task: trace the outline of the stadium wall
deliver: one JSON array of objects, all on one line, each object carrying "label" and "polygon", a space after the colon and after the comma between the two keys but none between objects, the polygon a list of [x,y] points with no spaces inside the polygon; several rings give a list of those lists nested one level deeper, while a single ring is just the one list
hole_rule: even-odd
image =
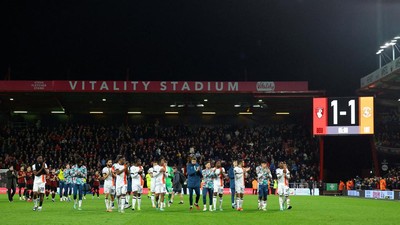
[{"label": "stadium wall", "polygon": [[352,197],[362,198],[371,199],[377,199],[396,200],[400,200],[400,191],[396,190],[397,191],[390,191],[370,190],[348,190],[345,192],[345,196]]}]

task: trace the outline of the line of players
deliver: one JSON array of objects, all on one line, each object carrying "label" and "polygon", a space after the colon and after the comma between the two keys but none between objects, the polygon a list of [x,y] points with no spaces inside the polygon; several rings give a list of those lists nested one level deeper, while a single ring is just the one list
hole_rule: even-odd
[{"label": "line of players", "polygon": [[[137,210],[141,210],[141,198],[145,175],[139,158],[136,162],[135,165],[129,168],[125,163],[125,158],[122,156],[117,156],[117,163],[113,164],[112,160],[108,160],[106,166],[102,171],[104,182],[105,203],[107,212],[111,212],[113,207],[114,197],[116,195],[118,202],[118,211],[123,213],[126,207],[125,203],[130,201],[130,192],[127,196],[129,183],[133,192],[132,201],[132,209],[134,211],[137,203]],[[231,176],[227,174],[219,161],[216,161],[215,167],[211,168],[211,162],[205,163],[205,169],[201,171],[204,183],[202,188],[203,202],[204,207],[202,211],[207,211],[207,193],[209,196],[209,210],[213,211],[217,210],[216,203],[219,196],[219,210],[223,211],[222,204],[223,200],[224,180],[229,178],[235,182],[234,189],[230,191],[236,194],[236,203],[234,203],[232,198],[232,207],[239,211],[243,211],[243,199],[245,187],[244,180],[250,168],[243,168],[243,161],[233,161],[233,170],[229,171]],[[29,167],[24,175],[22,167],[18,174],[18,178],[26,177],[27,188],[25,194],[28,196],[33,196],[34,206],[33,210],[41,211],[43,202],[44,194],[51,192],[53,202],[57,187],[57,174],[61,172],[52,170],[50,174],[47,166],[40,155],[35,163],[32,167],[32,172]],[[174,176],[174,172],[165,159],[160,159],[160,166],[157,162],[153,162],[153,167],[148,170],[151,177],[150,188],[151,194],[152,206],[162,211],[165,209],[165,195],[168,194],[168,205],[173,204],[173,194],[181,194],[181,188],[172,189],[172,179]],[[82,198],[85,181],[87,174],[87,170],[83,163],[83,159],[78,157],[75,164],[71,169],[68,164],[62,172],[65,179],[65,188],[60,187],[60,193],[64,189],[64,196],[60,200],[67,200],[68,193],[73,189],[74,195],[74,209],[82,210]],[[291,209],[289,195],[289,187],[288,182],[290,174],[285,163],[280,161],[276,174],[278,179],[278,189],[280,210],[286,209]],[[259,186],[259,191],[258,208],[265,211],[267,206],[268,184],[268,180],[272,179],[272,175],[267,166],[267,162],[263,161],[256,169]],[[94,180],[99,184],[100,176],[97,172]],[[34,178],[33,185],[30,178],[32,173]],[[196,196],[196,205],[198,209],[198,201],[199,197]],[[200,165],[196,168],[200,172]],[[197,165],[195,159],[192,163]],[[33,190],[31,195],[28,191]],[[49,179],[46,182],[46,175]]]},{"label": "line of players", "polygon": [[[118,202],[118,211],[123,213],[130,196],[128,193],[128,176],[132,177],[132,210],[135,210],[137,202],[137,209],[141,211],[141,198],[143,187],[144,172],[140,159],[136,161],[135,165],[129,168],[125,163],[125,158],[122,156],[118,156],[116,164],[112,165],[112,160],[108,160],[107,165],[102,171],[104,180],[104,192],[106,196],[105,203],[107,212],[111,212],[115,192]],[[166,159],[161,159],[159,164],[153,161],[153,167],[148,170],[151,177],[150,187],[152,206],[164,212],[166,204],[165,195],[168,194],[168,205],[172,204],[174,194],[181,194],[181,188],[173,189],[171,180],[173,176],[173,172],[172,168],[168,166]],[[205,167],[201,172],[204,184],[202,188],[203,204],[203,211],[207,211],[207,194],[209,197],[209,211],[213,211],[217,210],[217,197],[219,197],[219,210],[223,212],[222,201],[223,203],[224,180],[229,177],[222,166],[220,161],[217,161],[212,169],[210,162],[206,162]],[[245,179],[250,168],[243,168],[244,161],[233,161],[233,177],[235,188],[231,192],[236,194],[236,202],[231,205],[239,211],[243,211],[243,200],[245,188]],[[276,173],[278,180],[278,189],[280,210],[291,209],[289,194],[289,185],[290,173],[285,162],[280,162]],[[259,185],[258,209],[266,211],[267,207],[268,180],[272,179],[272,174],[267,166],[267,162],[263,161],[256,169]],[[200,172],[201,167],[197,164],[194,158],[192,162],[196,171]],[[198,209],[199,191],[196,191],[196,201],[195,205]],[[191,202],[191,209],[193,208]]]},{"label": "line of players", "polygon": [[[20,172],[18,177],[22,183],[23,175],[26,181],[27,185],[25,192],[25,196],[33,199],[34,204],[33,211],[41,211],[45,194],[51,192],[52,194],[52,199],[54,202],[55,195],[57,188],[57,179],[56,172],[52,170],[51,174],[48,167],[42,156],[38,156],[35,163],[31,168],[32,170],[28,166],[27,172],[23,174],[23,168]],[[83,164],[84,160],[80,157],[76,157],[76,164],[71,167],[70,169],[68,165],[65,171],[64,169],[64,175],[69,174],[68,178],[71,182],[67,186],[74,187],[66,191],[73,189],[74,208],[78,210],[82,210],[82,201],[83,193],[85,182],[87,175],[87,169]],[[46,177],[49,177],[48,181],[46,181]],[[62,192],[62,189],[59,190]],[[21,182],[21,186],[23,186]]]}]

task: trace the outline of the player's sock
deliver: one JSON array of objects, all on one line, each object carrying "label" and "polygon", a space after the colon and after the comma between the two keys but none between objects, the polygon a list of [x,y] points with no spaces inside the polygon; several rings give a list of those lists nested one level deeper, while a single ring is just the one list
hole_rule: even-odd
[{"label": "player's sock", "polygon": [[283,197],[281,196],[279,196],[279,202],[280,210],[283,210]]},{"label": "player's sock", "polygon": [[217,197],[215,196],[213,196],[213,208],[216,209],[216,207]]},{"label": "player's sock", "polygon": [[109,210],[109,201],[107,197],[105,200],[106,210]]},{"label": "player's sock", "polygon": [[121,211],[124,211],[125,205],[125,197],[121,197],[120,202],[120,207]]},{"label": "player's sock", "polygon": [[82,200],[79,200],[78,203],[78,207],[81,208],[82,206]]},{"label": "player's sock", "polygon": [[126,195],[126,203],[128,203],[129,205],[130,199],[130,195]]},{"label": "player's sock", "polygon": [[266,201],[262,201],[262,209],[266,209],[267,205],[267,202]]},{"label": "player's sock", "polygon": [[259,198],[258,201],[258,208],[259,210],[262,206],[261,207],[261,202]]},{"label": "player's sock", "polygon": [[283,202],[282,207],[285,208],[285,203],[287,207],[287,196],[284,196],[283,198]]},{"label": "player's sock", "polygon": [[113,205],[113,202],[110,198],[109,200],[109,204],[108,209],[112,209]]},{"label": "player's sock", "polygon": [[290,207],[290,200],[287,196],[286,198],[288,199],[286,201],[287,205],[288,210]]},{"label": "player's sock", "polygon": [[220,197],[219,200],[219,205],[220,209],[222,209],[223,197]]},{"label": "player's sock", "polygon": [[132,208],[135,209],[136,201],[137,201],[137,197],[135,196],[133,196],[132,199]]},{"label": "player's sock", "polygon": [[141,197],[139,197],[141,196],[137,197],[138,208],[140,211],[141,205]]},{"label": "player's sock", "polygon": [[37,206],[38,208],[38,199],[33,199],[35,209]]},{"label": "player's sock", "polygon": [[240,208],[243,208],[243,198],[240,198]]},{"label": "player's sock", "polygon": [[153,206],[155,206],[155,197],[153,193],[151,196],[152,207]]},{"label": "player's sock", "polygon": [[236,199],[236,208],[239,209],[240,207],[240,199],[238,196]]},{"label": "player's sock", "polygon": [[168,200],[170,203],[171,199],[172,194],[168,194]]}]

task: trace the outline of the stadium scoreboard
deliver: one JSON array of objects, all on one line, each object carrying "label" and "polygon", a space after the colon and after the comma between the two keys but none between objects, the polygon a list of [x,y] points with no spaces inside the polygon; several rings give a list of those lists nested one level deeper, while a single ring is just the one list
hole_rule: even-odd
[{"label": "stadium scoreboard", "polygon": [[344,135],[367,134],[374,134],[374,97],[347,97],[343,98],[313,98],[313,135]]}]

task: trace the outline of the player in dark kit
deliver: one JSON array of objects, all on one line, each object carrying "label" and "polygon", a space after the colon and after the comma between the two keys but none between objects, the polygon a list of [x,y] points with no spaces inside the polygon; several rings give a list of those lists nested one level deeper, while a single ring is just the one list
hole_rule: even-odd
[{"label": "player in dark kit", "polygon": [[55,202],[55,196],[57,191],[58,177],[55,172],[55,168],[54,170],[53,168],[50,174],[50,192],[52,196],[52,201]]},{"label": "player in dark kit", "polygon": [[46,181],[45,188],[45,194],[47,200],[50,193],[51,189],[50,183],[51,183],[50,179],[51,175],[49,170],[47,168],[46,172],[47,170],[47,173],[45,177]]},{"label": "player in dark kit", "polygon": [[26,181],[25,180],[26,174],[24,170],[24,169],[23,165],[18,172],[17,180],[19,191],[19,199],[21,200],[25,200],[25,195],[22,196],[22,192],[21,194],[23,187],[25,190],[26,185]]},{"label": "player in dark kit", "polygon": [[27,200],[27,201],[31,201],[33,196],[33,173],[30,166],[27,167],[26,175],[25,180],[26,178],[26,188],[24,192],[24,195]]},{"label": "player in dark kit", "polygon": [[92,190],[93,195],[92,199],[94,198],[95,194],[97,194],[97,198],[99,199],[99,195],[100,179],[101,177],[98,171],[96,171],[95,174],[92,179],[93,179],[93,183]]}]

